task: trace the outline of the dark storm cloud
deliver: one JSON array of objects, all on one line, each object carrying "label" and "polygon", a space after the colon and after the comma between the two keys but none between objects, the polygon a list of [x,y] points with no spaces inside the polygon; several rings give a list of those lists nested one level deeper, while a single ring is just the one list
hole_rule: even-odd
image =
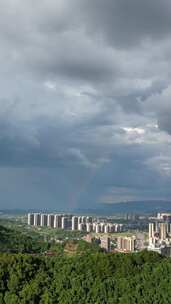
[{"label": "dark storm cloud", "polygon": [[158,119],[159,127],[164,130],[168,132],[170,135],[171,133],[171,110],[170,111],[166,113],[162,113],[162,115],[160,115]]},{"label": "dark storm cloud", "polygon": [[[151,167],[152,166],[146,166],[142,159],[145,160],[154,157],[154,153],[146,149],[142,146],[134,146],[125,148],[124,146],[120,146],[117,150],[113,152],[111,159],[109,163],[99,169],[93,177],[90,182],[87,186],[86,191],[82,195],[80,199],[80,205],[81,203],[83,208],[88,200],[92,205],[95,201],[99,201],[105,203],[110,203],[114,202],[123,201],[147,199],[147,197],[150,199],[158,199],[158,197],[164,198],[170,197],[171,193],[169,186],[169,179],[161,178],[157,171],[155,175]],[[91,196],[88,194],[91,193]]]},{"label": "dark storm cloud", "polygon": [[[171,131],[170,116],[171,112],[170,93],[171,62],[170,58],[171,48],[171,4],[169,0],[146,0],[142,1],[132,0],[96,0],[92,1],[82,0],[46,0],[42,1],[0,0],[0,62],[1,66],[0,83],[0,169],[1,193],[4,201],[9,206],[12,197],[21,207],[25,192],[32,202],[32,206],[45,206],[49,197],[52,208],[58,200],[59,206],[72,207],[78,204],[92,204],[96,202],[147,198],[170,197],[171,160],[170,156],[171,148]],[[23,190],[20,197],[18,193],[21,183]],[[25,205],[30,203],[25,199]]]},{"label": "dark storm cloud", "polygon": [[110,44],[121,47],[135,45],[143,40],[148,38],[153,39],[160,39],[165,37],[170,34],[171,21],[170,18],[171,8],[171,4],[169,0],[163,0],[165,1],[157,0],[149,0],[139,1],[133,0],[127,1],[123,0],[117,1],[108,0],[107,3],[103,0],[97,0],[92,2],[82,1],[82,12],[84,12],[83,16],[85,17],[84,21],[86,25],[85,27],[89,30],[89,34],[93,33],[93,29],[97,36],[97,32],[100,37],[104,37],[107,41]]},{"label": "dark storm cloud", "polygon": [[[37,72],[44,77],[64,76],[68,78],[74,78],[87,81],[108,81],[119,74],[119,72],[129,74],[130,71],[123,71],[122,62],[125,57],[121,54],[117,54],[111,47],[124,49],[129,45],[135,48],[146,39],[163,39],[169,34],[171,25],[170,18],[171,5],[169,1],[148,1],[138,2],[134,0],[128,1],[107,1],[96,1],[90,2],[84,1],[80,2],[74,0],[72,3],[68,1],[44,1],[40,6],[37,2],[32,9],[32,3],[17,1],[13,3],[2,1],[2,7],[1,30],[2,42],[7,44],[7,50],[11,59],[17,63],[27,65],[27,69],[31,69],[34,73]],[[147,55],[142,53],[136,56],[140,56]],[[124,59],[129,60],[129,55]],[[135,68],[130,66],[129,69]]]},{"label": "dark storm cloud", "polygon": [[156,92],[150,96],[149,95],[144,105],[145,109],[144,110],[146,111],[155,113],[158,124],[160,129],[165,131],[170,134],[171,134],[171,119],[170,121],[171,113],[171,101],[170,103],[171,97],[171,88],[170,83],[167,87],[160,92],[156,90]]}]

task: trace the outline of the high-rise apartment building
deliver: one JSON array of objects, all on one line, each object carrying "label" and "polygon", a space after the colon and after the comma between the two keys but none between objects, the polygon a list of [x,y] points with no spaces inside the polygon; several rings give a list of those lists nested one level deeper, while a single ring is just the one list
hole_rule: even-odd
[{"label": "high-rise apartment building", "polygon": [[109,232],[114,232],[114,228],[113,224],[109,224]]},{"label": "high-rise apartment building", "polygon": [[86,224],[86,217],[84,216],[81,217],[81,222],[84,224]]},{"label": "high-rise apartment building", "polygon": [[40,226],[41,220],[41,214],[39,213],[35,213],[34,216],[34,226]]},{"label": "high-rise apartment building", "polygon": [[47,214],[41,214],[41,223],[40,224],[42,227],[47,226],[47,221],[48,217]]},{"label": "high-rise apartment building", "polygon": [[91,231],[92,233],[93,227],[92,223],[86,223],[86,231],[90,233]]},{"label": "high-rise apartment building", "polygon": [[78,230],[80,231],[84,231],[85,229],[85,224],[83,223],[79,223],[78,226]]},{"label": "high-rise apartment building", "polygon": [[153,223],[149,223],[149,240],[154,238],[155,228],[155,224]]},{"label": "high-rise apartment building", "polygon": [[28,225],[29,225],[33,226],[34,224],[34,213],[28,213]]},{"label": "high-rise apartment building", "polygon": [[167,236],[168,228],[168,224],[166,223],[160,223],[160,232],[159,237],[160,235],[160,240],[162,241],[166,240]]},{"label": "high-rise apartment building", "polygon": [[78,217],[77,216],[73,216],[72,219],[72,230],[78,230]]},{"label": "high-rise apartment building", "polygon": [[87,216],[86,219],[86,223],[92,223],[93,221],[91,216]]},{"label": "high-rise apartment building", "polygon": [[109,225],[107,223],[104,227],[104,233],[109,233]]},{"label": "high-rise apartment building", "polygon": [[78,218],[78,223],[79,225],[82,221],[82,217],[80,215]]},{"label": "high-rise apartment building", "polygon": [[100,229],[101,233],[104,233],[104,230],[105,224],[103,223],[100,224]]},{"label": "high-rise apartment building", "polygon": [[62,227],[62,216],[58,214],[55,214],[54,217],[54,228],[59,229],[63,228]]},{"label": "high-rise apartment building", "polygon": [[64,230],[68,228],[68,218],[66,217],[62,217],[62,229],[64,229]]},{"label": "high-rise apartment building", "polygon": [[96,233],[100,233],[101,231],[101,225],[98,223],[96,223],[95,227],[95,231]]},{"label": "high-rise apartment building", "polygon": [[48,214],[47,221],[47,226],[53,228],[54,228],[54,214]]}]

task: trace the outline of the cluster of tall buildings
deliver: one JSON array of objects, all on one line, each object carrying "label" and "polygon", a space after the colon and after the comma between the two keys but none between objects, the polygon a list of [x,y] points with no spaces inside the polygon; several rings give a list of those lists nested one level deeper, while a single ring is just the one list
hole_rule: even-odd
[{"label": "cluster of tall buildings", "polygon": [[166,222],[171,222],[171,213],[157,213],[157,220],[168,221]]},{"label": "cluster of tall buildings", "polygon": [[155,221],[157,222],[149,223],[149,245],[154,244],[159,244],[163,242],[170,242],[171,238],[171,223],[167,222],[161,222]]},{"label": "cluster of tall buildings", "polygon": [[108,223],[97,221],[90,216],[76,216],[61,214],[55,214],[33,213],[29,213],[28,216],[28,225],[38,227],[38,226],[43,227],[45,226],[58,229],[71,230],[75,231],[74,230],[90,232],[101,233],[121,232],[125,229],[123,224],[116,224]]},{"label": "cluster of tall buildings", "polygon": [[[100,222],[96,222],[95,220],[95,222],[84,224],[78,224],[78,230],[83,231],[99,233],[110,233],[121,232],[125,229],[124,228],[123,224],[115,224]],[[78,220],[79,222],[79,219]]]},{"label": "cluster of tall buildings", "polygon": [[43,227],[47,226],[48,227],[60,229],[67,229],[69,225],[69,222],[70,218],[63,215],[56,214],[52,214],[34,213],[29,213],[28,216],[28,225],[38,227],[38,226]]},{"label": "cluster of tall buildings", "polygon": [[157,252],[164,255],[171,256],[171,214],[169,213],[158,213],[157,216],[156,220],[153,222],[149,223],[149,241],[148,250],[156,251]]}]

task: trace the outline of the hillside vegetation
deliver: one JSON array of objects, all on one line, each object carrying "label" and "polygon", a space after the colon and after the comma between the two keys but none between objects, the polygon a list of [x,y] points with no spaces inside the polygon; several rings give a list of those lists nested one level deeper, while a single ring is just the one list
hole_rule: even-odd
[{"label": "hillside vegetation", "polygon": [[[88,304],[171,304],[171,259],[163,257],[155,253],[146,251],[134,254],[108,254],[101,251],[97,244],[89,244],[83,241],[69,240],[61,244],[37,242],[29,236],[24,235],[20,232],[10,230],[1,226],[0,233],[0,304]],[[48,255],[48,252],[53,254]]]},{"label": "hillside vegetation", "polygon": [[12,252],[19,253],[17,252],[24,253],[39,253],[44,251],[48,249],[48,243],[43,242],[41,239],[37,239],[37,240],[28,235],[24,234],[21,232],[14,229],[14,230],[5,227],[1,225],[0,226],[0,252]]},{"label": "hillside vegetation", "polygon": [[94,303],[99,304],[132,304],[136,303],[143,304],[148,304],[157,303],[166,304],[171,303],[171,263],[170,259],[163,258],[157,254],[145,252],[126,255],[121,254],[87,253],[70,257],[65,256],[53,257],[41,257],[24,254],[0,254],[0,303],[11,304],[41,303],[82,304]]}]

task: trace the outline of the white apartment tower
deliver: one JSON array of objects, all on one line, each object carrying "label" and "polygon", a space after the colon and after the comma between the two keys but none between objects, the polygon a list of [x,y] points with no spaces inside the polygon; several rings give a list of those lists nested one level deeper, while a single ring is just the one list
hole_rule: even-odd
[{"label": "white apartment tower", "polygon": [[78,230],[80,231],[84,231],[85,229],[85,224],[83,223],[79,223],[78,226]]},{"label": "white apartment tower", "polygon": [[160,237],[161,241],[162,241],[166,240],[167,236],[167,234],[168,226],[167,228],[168,224],[166,223],[160,223]]},{"label": "white apartment tower", "polygon": [[98,222],[95,227],[95,231],[96,233],[100,233],[101,231],[101,226]]},{"label": "white apartment tower", "polygon": [[34,226],[40,226],[41,220],[41,214],[39,213],[35,213],[34,216]]},{"label": "white apartment tower", "polygon": [[54,228],[54,214],[48,214],[47,221],[47,226],[53,228]]},{"label": "white apartment tower", "polygon": [[40,224],[42,227],[47,226],[47,221],[48,217],[47,214],[41,214],[41,223]]},{"label": "white apartment tower", "polygon": [[149,240],[154,238],[155,228],[155,224],[153,223],[149,223]]},{"label": "white apartment tower", "polygon": [[78,230],[78,217],[77,216],[73,216],[72,219],[72,228],[73,232],[74,230]]},{"label": "white apartment tower", "polygon": [[29,225],[33,226],[34,224],[34,213],[28,213],[28,225]]},{"label": "white apartment tower", "polygon": [[93,226],[92,223],[86,223],[86,230],[87,232],[91,232],[93,230]]},{"label": "white apartment tower", "polygon": [[54,228],[61,229],[62,227],[62,216],[57,214],[55,214],[54,219]]},{"label": "white apartment tower", "polygon": [[84,216],[81,217],[81,222],[85,224],[86,224],[86,217]]},{"label": "white apartment tower", "polygon": [[65,230],[66,229],[68,228],[68,218],[66,217],[62,217],[62,227],[61,228]]},{"label": "white apartment tower", "polygon": [[88,216],[86,218],[86,223],[92,223],[93,221],[92,222],[92,217]]}]

